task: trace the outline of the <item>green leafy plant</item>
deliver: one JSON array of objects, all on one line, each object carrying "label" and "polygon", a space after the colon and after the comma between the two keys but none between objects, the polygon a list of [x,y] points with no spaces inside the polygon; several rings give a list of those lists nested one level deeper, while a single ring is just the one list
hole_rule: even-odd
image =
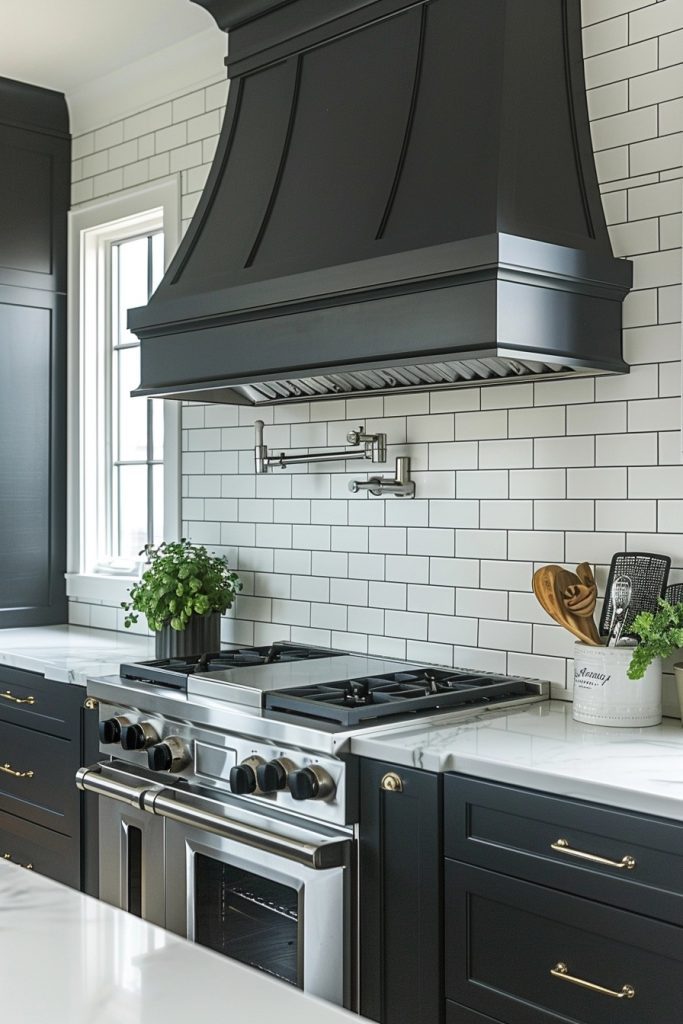
[{"label": "green leafy plant", "polygon": [[148,565],[139,581],[129,589],[130,600],[121,604],[126,613],[125,626],[129,628],[138,621],[139,613],[145,614],[150,629],[157,632],[167,625],[178,631],[185,629],[193,615],[203,616],[213,612],[223,613],[232,606],[236,595],[243,586],[237,574],[230,570],[226,557],[209,554],[207,547],[195,545],[183,538],[177,542],[163,542],[157,546],[149,544],[139,553],[145,556]]},{"label": "green leafy plant", "polygon": [[651,662],[657,657],[666,658],[675,651],[683,647],[683,603],[673,605],[661,598],[657,601],[659,606],[656,612],[641,612],[634,620],[628,631],[639,638],[638,646],[634,650],[627,674],[630,679],[635,680],[641,679]]}]

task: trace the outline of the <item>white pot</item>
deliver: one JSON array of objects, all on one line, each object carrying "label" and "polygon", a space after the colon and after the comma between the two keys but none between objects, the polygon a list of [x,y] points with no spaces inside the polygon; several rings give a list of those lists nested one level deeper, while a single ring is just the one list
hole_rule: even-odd
[{"label": "white pot", "polygon": [[658,725],[662,718],[662,678],[661,659],[655,659],[648,667],[643,678],[639,680],[629,680],[627,673],[634,646],[598,647],[577,643],[575,647],[573,718],[578,721],[591,724],[614,727],[641,727]]}]

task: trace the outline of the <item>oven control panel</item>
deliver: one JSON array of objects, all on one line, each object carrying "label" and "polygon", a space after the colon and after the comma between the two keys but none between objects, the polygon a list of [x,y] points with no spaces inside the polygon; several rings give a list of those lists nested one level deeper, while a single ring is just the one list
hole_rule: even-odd
[{"label": "oven control panel", "polygon": [[101,703],[99,729],[101,753],[146,769],[159,776],[159,783],[181,777],[206,788],[213,788],[262,805],[270,805],[331,824],[346,825],[356,821],[356,806],[350,795],[356,791],[348,783],[349,764],[339,759],[300,749],[282,747],[134,710]]}]

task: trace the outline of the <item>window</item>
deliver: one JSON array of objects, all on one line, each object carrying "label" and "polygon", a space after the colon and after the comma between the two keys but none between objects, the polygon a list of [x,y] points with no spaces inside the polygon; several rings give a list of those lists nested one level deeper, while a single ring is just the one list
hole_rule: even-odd
[{"label": "window", "polygon": [[75,211],[71,218],[70,408],[69,555],[69,596],[117,601],[121,594],[121,579],[139,574],[139,552],[146,543],[176,538],[179,527],[179,420],[177,403],[130,397],[140,380],[140,341],[127,330],[127,310],[145,304],[157,286],[178,241],[178,189],[175,179]]}]

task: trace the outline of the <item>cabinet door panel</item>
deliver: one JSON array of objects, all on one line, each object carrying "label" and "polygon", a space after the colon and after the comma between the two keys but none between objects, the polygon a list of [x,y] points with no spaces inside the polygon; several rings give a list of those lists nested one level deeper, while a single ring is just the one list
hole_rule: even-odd
[{"label": "cabinet door panel", "polygon": [[[78,737],[80,712],[85,696],[85,686],[55,682],[35,673],[0,665],[0,721],[74,740]],[[0,645],[3,640],[0,632]]]},{"label": "cabinet door panel", "polygon": [[[64,255],[66,244],[66,212],[68,205],[69,139],[5,125],[1,127],[2,161],[0,171],[0,284],[56,291],[66,291],[66,269]],[[2,113],[2,90],[0,86],[0,118]]]},{"label": "cabinet door panel", "polygon": [[[558,1021],[582,1024],[668,1024],[683,1019],[683,992],[680,981],[683,959],[682,933],[678,927],[448,860],[446,864],[446,993],[449,999],[508,1024],[547,1024]],[[577,984],[550,973],[564,963],[567,975],[619,994],[627,984],[636,992],[633,998],[622,998]]]},{"label": "cabinet door panel", "polygon": [[65,620],[64,578],[65,512],[63,491],[65,471],[63,446],[64,432],[64,410],[63,335],[60,331],[64,299],[46,292],[0,288],[0,499],[0,626],[29,625]]},{"label": "cabinet door panel", "polygon": [[31,865],[30,869],[76,888],[80,887],[80,867],[77,841],[69,837],[7,814],[0,813],[0,858],[25,867]]},{"label": "cabinet door panel", "polygon": [[0,722],[0,810],[22,817],[66,835],[77,835],[80,809],[80,796],[75,784],[75,775],[80,757],[79,743],[55,737],[28,729]]},{"label": "cabinet door panel", "polygon": [[[683,875],[680,870],[683,847],[683,828],[681,824],[559,797],[451,774],[445,780],[445,856],[624,908],[683,925]],[[599,857],[608,863],[574,857],[567,849]],[[632,857],[631,867],[619,866],[625,857]]]},{"label": "cabinet door panel", "polygon": [[[360,887],[360,1011],[364,1016],[390,1024],[439,1024],[443,1011],[442,924],[441,899],[442,895],[441,775],[368,761],[361,765]],[[391,792],[382,788],[381,781],[392,770],[400,776],[403,790]]]}]

